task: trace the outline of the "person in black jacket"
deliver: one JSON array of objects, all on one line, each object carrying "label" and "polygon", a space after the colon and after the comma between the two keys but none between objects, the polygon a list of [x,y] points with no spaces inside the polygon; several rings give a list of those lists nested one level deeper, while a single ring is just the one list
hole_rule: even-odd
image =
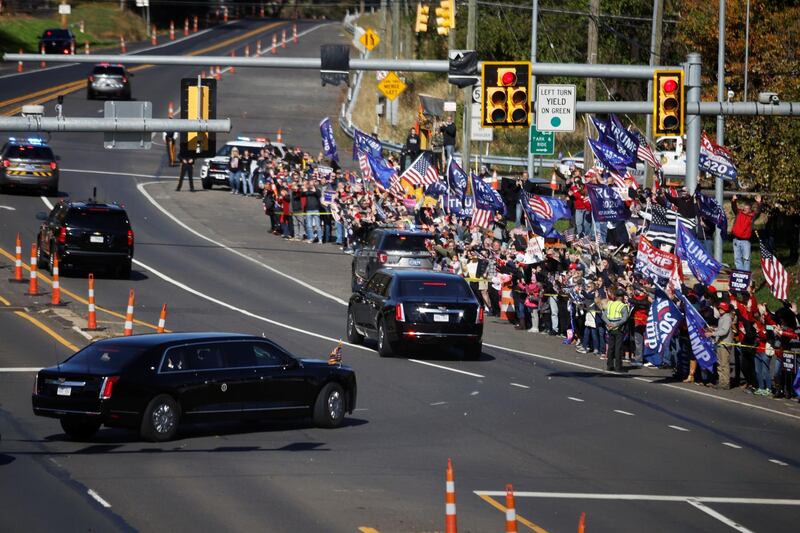
[{"label": "person in black jacket", "polygon": [[444,155],[447,162],[453,155],[456,141],[456,130],[452,116],[448,116],[444,125],[440,126],[439,130],[443,136]]},{"label": "person in black jacket", "polygon": [[303,185],[303,190],[302,195],[305,199],[305,204],[304,208],[305,214],[305,222],[307,242],[312,243],[316,241],[321,245],[323,242],[320,225],[321,193],[317,186],[316,180],[307,180]]},{"label": "person in black jacket", "polygon": [[420,138],[415,128],[412,127],[404,145],[403,152],[401,159],[401,173],[420,155]]}]

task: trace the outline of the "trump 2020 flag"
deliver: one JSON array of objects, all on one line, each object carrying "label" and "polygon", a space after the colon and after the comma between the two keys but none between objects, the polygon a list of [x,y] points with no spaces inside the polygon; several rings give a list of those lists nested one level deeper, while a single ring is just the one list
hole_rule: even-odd
[{"label": "trump 2020 flag", "polygon": [[608,131],[615,144],[617,149],[617,153],[623,157],[627,165],[633,167],[637,158],[638,145],[638,140],[635,135],[626,129],[615,115],[611,113],[608,123]]},{"label": "trump 2020 flag", "polygon": [[615,171],[617,173],[623,175],[627,172],[628,163],[625,157],[618,152],[616,147],[608,144],[590,139],[588,141],[597,161],[606,169]]},{"label": "trump 2020 flag", "polygon": [[689,229],[679,220],[677,221],[676,244],[676,255],[682,259],[686,260],[694,276],[705,285],[710,285],[717,277],[723,265],[717,261],[708,253],[703,245],[697,240]]},{"label": "trump 2020 flag", "polygon": [[663,354],[683,317],[678,307],[671,301],[663,290],[656,288],[653,301],[648,314],[643,351],[644,356],[652,365],[660,366]]},{"label": "trump 2020 flag", "polygon": [[320,129],[322,141],[322,146],[324,154],[333,161],[338,161],[337,145],[335,140],[334,133],[331,121],[329,117],[325,117],[320,123]]},{"label": "trump 2020 flag", "polygon": [[358,160],[358,153],[361,152],[369,153],[375,157],[382,157],[382,146],[380,140],[356,129],[354,130],[353,145],[353,159],[354,161]]},{"label": "trump 2020 flag", "polygon": [[698,187],[695,193],[697,207],[701,218],[711,222],[720,229],[723,239],[727,238],[727,228],[728,222],[727,217],[723,209],[718,202],[714,199],[701,193]]},{"label": "trump 2020 flag", "polygon": [[404,190],[400,184],[397,174],[397,170],[392,167],[381,157],[375,157],[370,154],[361,153],[361,157],[366,158],[370,171],[371,178],[375,181],[379,188],[388,191],[394,195],[402,198],[404,194]]},{"label": "trump 2020 flag", "polygon": [[687,298],[682,293],[678,293],[682,299],[684,304],[684,310],[690,343],[692,351],[699,365],[705,370],[712,371],[717,359],[714,343],[712,339],[706,336],[706,332],[708,326],[704,319]]},{"label": "trump 2020 flag", "polygon": [[604,185],[587,184],[594,220],[595,222],[620,221],[630,219],[630,211],[621,196],[611,187]]}]

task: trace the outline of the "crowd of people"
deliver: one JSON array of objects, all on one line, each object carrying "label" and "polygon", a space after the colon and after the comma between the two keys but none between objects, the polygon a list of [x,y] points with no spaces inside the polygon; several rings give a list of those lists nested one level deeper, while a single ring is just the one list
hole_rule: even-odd
[{"label": "crowd of people", "polygon": [[[682,322],[659,358],[646,355],[647,318],[657,286],[635,267],[637,243],[642,226],[679,218],[696,230],[699,239],[710,249],[714,226],[699,216],[695,197],[686,190],[643,189],[629,179],[620,191],[633,216],[620,223],[593,223],[586,184],[611,182],[601,173],[574,168],[561,185],[573,214],[562,239],[544,239],[534,234],[518,199],[522,193],[542,193],[524,172],[520,178],[503,178],[498,189],[506,205],[506,213],[497,212],[486,228],[472,225],[471,220],[448,211],[446,204],[416,192],[400,195],[377,187],[355,173],[324,165],[323,160],[298,151],[293,163],[281,160],[265,148],[251,163],[247,153],[238,163],[231,159],[231,192],[261,196],[270,231],[287,239],[340,246],[346,254],[358,249],[371,229],[379,225],[429,230],[433,235],[429,245],[436,269],[464,275],[488,314],[505,318],[518,329],[533,334],[554,336],[580,353],[604,359],[607,369],[622,372],[637,366],[669,368],[674,379],[727,389],[737,386],[757,395],[790,397],[794,395],[795,357],[800,352],[797,304],[784,301],[773,310],[757,300],[752,287],[742,292],[732,292],[724,285],[682,282],[661,287],[679,309],[691,304],[707,323],[705,334],[716,342],[717,362],[711,370],[698,365],[686,323]],[[734,218],[731,233],[734,240],[735,266],[750,269],[749,240],[762,203],[759,196],[754,203],[734,197]],[[512,291],[513,309],[503,308],[503,289]],[[486,168],[478,179],[493,180]],[[388,157],[388,164],[400,168],[399,162]],[[670,247],[657,236],[654,244]]]}]

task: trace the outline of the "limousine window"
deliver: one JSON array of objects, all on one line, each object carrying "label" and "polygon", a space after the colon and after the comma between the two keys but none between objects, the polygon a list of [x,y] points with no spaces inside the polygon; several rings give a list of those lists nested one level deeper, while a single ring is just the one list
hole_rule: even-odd
[{"label": "limousine window", "polygon": [[224,367],[221,349],[219,344],[198,344],[173,347],[167,350],[162,364],[161,371],[166,372],[185,370],[210,370]]},{"label": "limousine window", "polygon": [[85,368],[87,372],[114,373],[123,369],[143,351],[142,347],[130,346],[117,346],[105,344],[99,346],[95,344],[90,344],[82,350],[73,355],[68,361],[69,364]]},{"label": "limousine window", "polygon": [[254,344],[253,347],[258,366],[274,366],[283,365],[286,361],[287,356],[278,347],[263,343]]},{"label": "limousine window", "polygon": [[461,280],[438,280],[404,279],[400,281],[399,289],[399,294],[404,297],[417,297],[421,298],[430,297],[447,297],[470,298],[472,293],[467,283]]}]

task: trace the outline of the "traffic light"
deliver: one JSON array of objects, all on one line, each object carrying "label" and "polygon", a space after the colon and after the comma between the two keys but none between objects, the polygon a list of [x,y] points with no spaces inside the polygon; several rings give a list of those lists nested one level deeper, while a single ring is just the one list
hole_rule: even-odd
[{"label": "traffic light", "polygon": [[657,70],[654,74],[653,85],[654,89],[653,128],[654,137],[667,135],[680,136],[684,135],[685,110],[683,70]]},{"label": "traffic light", "polygon": [[417,6],[417,11],[415,29],[415,33],[426,32],[428,28],[429,12],[429,6],[418,3]]},{"label": "traffic light", "polygon": [[455,28],[455,0],[441,0],[438,7],[435,9],[437,28],[437,34],[447,36],[450,30]]},{"label": "traffic light", "polygon": [[492,128],[530,128],[530,82],[531,64],[527,62],[483,62],[481,81],[482,115],[482,126]]}]

